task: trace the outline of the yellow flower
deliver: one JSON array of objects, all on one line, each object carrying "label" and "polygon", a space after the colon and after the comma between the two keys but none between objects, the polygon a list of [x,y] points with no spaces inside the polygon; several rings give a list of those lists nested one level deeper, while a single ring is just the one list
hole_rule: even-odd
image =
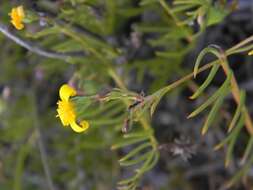
[{"label": "yellow flower", "polygon": [[77,94],[75,90],[73,88],[66,84],[62,85],[59,91],[60,100],[57,102],[58,106],[58,107],[57,111],[58,113],[57,117],[59,117],[64,127],[70,125],[73,130],[78,133],[82,132],[89,128],[89,124],[88,122],[84,120],[79,123],[77,123],[76,118],[77,117],[76,114],[73,103],[70,101],[70,97],[74,96]]},{"label": "yellow flower", "polygon": [[11,22],[17,30],[22,30],[24,27],[23,21],[25,17],[25,13],[23,7],[24,6],[19,6],[15,8],[12,8],[11,13],[10,11],[9,15],[11,18]]},{"label": "yellow flower", "polygon": [[252,49],[249,53],[248,51],[248,55],[253,55],[253,51]]}]

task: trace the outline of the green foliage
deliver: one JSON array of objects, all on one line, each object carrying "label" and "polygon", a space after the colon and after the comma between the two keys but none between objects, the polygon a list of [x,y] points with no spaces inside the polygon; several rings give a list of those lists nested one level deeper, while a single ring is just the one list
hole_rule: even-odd
[{"label": "green foliage", "polygon": [[[158,140],[155,136],[151,122],[158,105],[164,96],[205,69],[211,68],[209,75],[203,83],[193,94],[190,98],[195,99],[200,97],[212,83],[219,69],[224,69],[227,78],[219,88],[187,117],[192,118],[210,108],[202,129],[202,135],[209,131],[217,120],[228,95],[239,93],[239,97],[235,98],[237,105],[235,112],[228,126],[228,134],[215,148],[227,147],[225,162],[227,168],[233,157],[236,144],[242,132],[242,127],[246,125],[247,118],[246,95],[243,90],[234,91],[236,80],[227,60],[227,56],[248,51],[253,48],[251,37],[223,53],[219,46],[209,46],[200,52],[195,64],[193,74],[188,75],[165,87],[167,81],[178,75],[185,73],[186,69],[181,66],[185,56],[194,48],[198,38],[205,30],[209,26],[220,23],[229,12],[222,3],[213,3],[208,0],[176,0],[169,4],[166,0],[118,1],[110,0],[106,1],[98,0],[66,0],[55,3],[47,1],[38,1],[38,5],[44,13],[38,14],[37,10],[27,10],[26,30],[17,34],[22,39],[30,40],[35,43],[35,47],[40,46],[54,53],[67,54],[66,59],[62,60],[41,58],[33,55],[3,38],[0,39],[5,48],[0,53],[3,62],[0,66],[0,86],[10,87],[12,93],[0,98],[0,123],[1,141],[12,146],[2,158],[4,168],[2,172],[5,177],[0,188],[17,190],[40,188],[53,190],[52,183],[60,189],[77,189],[85,184],[86,189],[114,189],[135,190],[141,183],[143,176],[157,164],[160,156]],[[75,86],[78,92],[77,96],[71,97],[77,116],[77,121],[87,120],[91,126],[84,134],[74,134],[67,128],[63,128],[55,118],[55,111],[59,85],[67,81]],[[250,133],[242,160],[244,164],[240,171],[231,179],[227,186],[233,185],[246,175],[253,163],[252,149],[253,145],[253,137]],[[130,90],[134,71],[138,82],[144,84],[146,75],[150,75],[154,79],[147,87],[148,96]],[[219,59],[206,66],[200,66],[202,59],[209,53],[215,56]],[[1,3],[5,9],[4,16],[11,7],[9,3]],[[150,50],[142,57],[140,51],[146,47]],[[129,22],[133,22],[131,32],[122,31],[129,27]],[[199,28],[195,32],[192,26],[195,21]],[[145,18],[149,15],[155,14],[158,19]],[[130,171],[131,175],[124,177],[125,171]],[[112,175],[107,175],[110,170]],[[6,149],[4,144],[1,148]]]},{"label": "green foliage", "polygon": [[[225,162],[225,166],[228,166],[233,156],[234,146],[238,139],[241,130],[244,125],[247,125],[246,120],[247,115],[247,111],[245,103],[245,93],[243,90],[239,91],[233,72],[230,68],[228,64],[226,56],[230,55],[246,50],[250,49],[252,45],[250,43],[253,39],[249,38],[236,46],[224,52],[217,45],[212,45],[202,50],[197,58],[194,68],[193,76],[195,77],[200,72],[199,67],[200,63],[206,54],[210,53],[216,56],[218,60],[211,63],[204,69],[212,68],[207,78],[204,82],[195,92],[190,98],[195,99],[201,95],[211,82],[220,67],[221,66],[226,74],[226,79],[218,90],[189,115],[188,118],[191,118],[196,116],[205,110],[207,107],[212,106],[211,110],[208,115],[202,129],[202,135],[204,135],[210,127],[216,121],[225,98],[229,93],[233,94],[237,104],[237,107],[234,115],[228,127],[228,136],[214,148],[217,150],[226,145],[228,145],[228,149],[226,155]],[[243,163],[247,163],[242,168],[225,186],[230,187],[236,183],[241,177],[246,175],[252,162],[252,157],[249,156],[252,151],[252,135],[250,130],[248,130],[250,136],[243,157]],[[153,113],[158,103],[163,96],[168,92],[175,88],[180,84],[187,80],[188,76],[176,82],[161,89],[155,93],[145,98],[144,102],[150,101],[156,103],[152,104],[149,104],[148,109]]]}]

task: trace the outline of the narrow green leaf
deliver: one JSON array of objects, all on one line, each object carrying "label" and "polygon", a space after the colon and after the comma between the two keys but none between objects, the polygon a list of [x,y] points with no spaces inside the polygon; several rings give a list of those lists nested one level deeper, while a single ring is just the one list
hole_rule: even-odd
[{"label": "narrow green leaf", "polygon": [[124,138],[131,138],[144,137],[152,135],[153,131],[152,129],[147,129],[149,130],[144,130],[136,132],[133,132],[126,134],[123,135]]},{"label": "narrow green leaf", "polygon": [[118,116],[123,114],[126,108],[125,107],[123,104],[118,104],[118,105],[113,108],[113,109],[105,111],[107,112],[103,114],[103,116],[108,118],[109,117],[115,117],[116,114]]},{"label": "narrow green leaf", "polygon": [[52,46],[52,50],[55,50],[59,52],[66,52],[70,51],[68,52],[75,51],[80,51],[82,50],[82,46],[78,43],[75,43],[77,42],[71,39],[65,39],[64,41],[60,41],[60,42],[55,44]]},{"label": "narrow green leaf", "polygon": [[206,120],[201,132],[203,136],[206,133],[210,126],[214,121],[220,108],[221,107],[225,97],[226,97],[229,92],[229,88],[224,88],[223,92],[222,90],[220,94],[220,95],[213,106]]},{"label": "narrow green leaf", "polygon": [[182,5],[193,4],[202,4],[197,0],[177,0],[172,3],[175,5],[179,5],[184,4]]},{"label": "narrow green leaf", "polygon": [[196,74],[197,76],[199,66],[203,58],[206,54],[211,53],[217,57],[222,62],[224,62],[225,61],[224,56],[221,52],[219,52],[220,47],[216,45],[209,45],[209,46],[202,50],[199,54],[197,58],[196,62],[194,66],[194,78],[196,78]]},{"label": "narrow green leaf", "polygon": [[[107,95],[104,99],[104,101],[117,100],[117,99],[122,100],[122,99],[131,100],[136,100],[136,96],[138,96],[138,94],[124,90],[116,88],[114,89],[109,93]],[[116,78],[115,73],[111,70],[108,71],[111,76],[112,74],[112,76],[115,80],[119,80],[114,78]]]},{"label": "narrow green leaf", "polygon": [[175,6],[171,11],[172,13],[176,13],[186,11],[195,7],[197,5],[190,4],[187,4],[183,5]]},{"label": "narrow green leaf", "polygon": [[214,147],[214,150],[217,150],[224,146],[224,145],[229,143],[234,136],[235,132],[236,134],[236,129],[234,129],[234,131],[233,129],[231,133],[230,131],[230,133],[227,137]]},{"label": "narrow green leaf", "polygon": [[157,0],[143,0],[140,2],[140,6],[142,6],[150,4],[157,3]]},{"label": "narrow green leaf", "polygon": [[108,103],[101,105],[103,104],[96,105],[96,109],[89,109],[88,113],[87,111],[84,111],[82,114],[83,117],[88,118],[96,118],[102,114],[103,113],[108,112],[109,109],[113,109],[113,108],[117,107],[118,103],[119,102],[113,101],[109,102],[106,102]]},{"label": "narrow green leaf", "polygon": [[227,52],[227,55],[237,54],[240,53],[247,52],[251,50],[252,50],[253,46],[253,44],[251,44],[249,45],[244,47],[240,47],[238,50],[238,48],[234,49],[235,48],[232,49],[231,47],[231,50]]},{"label": "narrow green leaf", "polygon": [[253,154],[252,154],[249,161],[246,163],[240,171],[235,174],[237,175],[234,175],[232,179],[226,184],[226,188],[229,189],[237,182],[241,179],[241,177],[247,173],[248,173],[249,169],[250,170],[253,163]]},{"label": "narrow green leaf", "polygon": [[227,78],[220,88],[208,99],[200,106],[190,114],[187,118],[191,118],[197,115],[205,109],[215,101],[221,94],[224,90],[225,89],[227,89],[227,87],[230,83],[231,78],[232,74],[232,72],[230,72],[227,77]]},{"label": "narrow green leaf", "polygon": [[148,157],[146,161],[144,163],[140,169],[137,169],[135,170],[138,176],[139,176],[145,172],[143,171],[147,171],[146,170],[150,164],[151,164],[155,154],[155,152],[152,152]]},{"label": "narrow green leaf", "polygon": [[242,111],[243,105],[244,107],[245,97],[245,91],[241,91],[240,94],[240,101],[238,106],[237,107],[236,111],[230,124],[228,128],[228,132],[230,132],[232,130],[236,123],[239,118],[240,115]]},{"label": "narrow green leaf", "polygon": [[152,117],[156,109],[156,108],[160,101],[160,98],[156,99],[152,102],[150,109],[150,113],[151,117]]},{"label": "narrow green leaf", "polygon": [[169,89],[164,88],[158,91],[153,95],[155,99],[152,103],[150,109],[150,114],[152,117],[154,113],[156,109],[156,108],[159,103],[161,99],[169,90]]},{"label": "narrow green leaf", "polygon": [[232,136],[233,135],[230,135],[228,136],[224,139],[218,144],[214,147],[214,150],[218,150],[219,149],[229,142],[231,140]]},{"label": "narrow green leaf", "polygon": [[157,162],[159,158],[159,153],[157,152],[155,153],[154,154],[153,159],[151,163],[144,169],[141,171],[142,173],[146,172],[150,170],[154,167]]},{"label": "narrow green leaf", "polygon": [[26,157],[28,156],[31,150],[35,140],[36,140],[37,136],[36,132],[35,132],[29,137],[28,141],[21,145],[21,146],[18,152],[16,163],[15,173],[13,185],[13,189],[15,190],[19,190],[23,189],[22,177],[24,172],[25,162]]},{"label": "narrow green leaf", "polygon": [[219,64],[214,64],[212,67],[212,68],[207,78],[204,82],[198,89],[190,98],[190,99],[194,99],[198,97],[206,88],[211,82],[212,81],[220,66]]},{"label": "narrow green leaf", "polygon": [[152,152],[148,152],[144,153],[144,154],[139,156],[135,159],[123,161],[120,161],[120,165],[123,166],[129,166],[137,164],[143,161],[144,160],[148,159],[147,158],[151,153]]},{"label": "narrow green leaf", "polygon": [[54,34],[58,35],[60,32],[59,27],[56,26],[52,26],[54,27],[46,28],[38,32],[29,34],[30,33],[26,34],[26,36],[31,38],[36,39],[50,35]]},{"label": "narrow green leaf", "polygon": [[131,145],[145,140],[149,138],[148,136],[146,137],[142,137],[130,139],[126,139],[122,140],[115,144],[111,146],[111,149],[114,150],[122,147]]},{"label": "narrow green leaf", "polygon": [[24,161],[29,152],[30,148],[30,145],[28,144],[24,144],[19,151],[17,159],[17,164],[15,172],[14,185],[13,183],[14,187],[13,186],[14,190],[21,190],[22,188],[22,176],[24,168]]},{"label": "narrow green leaf", "polygon": [[104,118],[102,118],[98,120],[91,120],[87,119],[88,122],[89,120],[90,125],[94,127],[94,128],[100,126],[106,126],[104,125],[109,126],[116,125],[122,123],[125,118],[124,114],[123,116],[120,116],[114,119],[110,118],[102,119]]},{"label": "narrow green leaf", "polygon": [[219,7],[215,7],[211,6],[208,10],[207,25],[208,26],[213,25],[219,23],[223,20],[226,15],[228,15],[229,11],[225,9],[223,9]]},{"label": "narrow green leaf", "polygon": [[133,183],[127,187],[129,188],[127,189],[132,190],[136,190],[138,185],[137,183]]},{"label": "narrow green leaf", "polygon": [[225,165],[227,167],[229,165],[232,155],[235,143],[240,131],[244,124],[245,118],[245,116],[243,115],[241,115],[240,119],[233,133],[233,137],[231,139],[229,144],[228,145],[228,149],[226,154]]},{"label": "narrow green leaf", "polygon": [[251,136],[246,148],[244,154],[243,155],[243,159],[242,157],[241,163],[243,163],[244,164],[248,158],[253,149],[253,136]]},{"label": "narrow green leaf", "polygon": [[121,162],[122,162],[127,160],[131,158],[137,154],[141,151],[145,149],[150,146],[151,146],[150,142],[145,142],[147,143],[144,143],[135,148],[122,158],[118,161]]},{"label": "narrow green leaf", "polygon": [[125,8],[126,7],[119,9],[118,7],[118,14],[121,16],[128,17],[132,17],[137,16],[144,12],[146,9],[145,7],[139,7],[135,8],[137,7]]},{"label": "narrow green leaf", "polygon": [[118,181],[118,185],[125,185],[130,183],[138,179],[138,175],[137,177],[136,175],[132,177],[124,180],[121,180],[119,183]]}]

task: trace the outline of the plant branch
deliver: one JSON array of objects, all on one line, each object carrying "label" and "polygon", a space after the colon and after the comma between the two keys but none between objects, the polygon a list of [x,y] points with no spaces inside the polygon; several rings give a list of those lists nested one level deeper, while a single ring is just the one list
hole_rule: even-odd
[{"label": "plant branch", "polygon": [[14,33],[9,31],[7,27],[1,23],[0,24],[0,32],[8,38],[13,41],[19,45],[32,52],[36,54],[44,57],[57,59],[64,60],[68,59],[72,57],[82,57],[86,55],[82,52],[68,52],[64,53],[58,52],[53,51],[44,49],[33,43],[29,41],[23,39],[19,37],[15,34]]},{"label": "plant branch", "polygon": [[[232,94],[234,98],[234,99],[238,106],[240,103],[240,89],[235,77],[233,73],[232,75],[231,80],[231,88]],[[246,107],[244,105],[243,110],[244,114],[245,112],[245,124],[246,128],[251,135],[253,135],[253,124],[249,113]],[[221,63],[221,65],[223,69],[225,74],[228,75],[230,68],[227,62],[228,61],[225,61]]]},{"label": "plant branch", "polygon": [[32,93],[31,95],[33,99],[34,105],[34,113],[33,111],[34,116],[35,130],[37,134],[37,138],[38,146],[40,152],[41,158],[42,163],[45,174],[46,180],[49,190],[55,190],[52,178],[50,169],[48,163],[48,157],[45,148],[42,136],[40,129],[38,114],[38,113],[35,95]]},{"label": "plant branch", "polygon": [[[169,91],[188,81],[194,76],[194,72],[191,73],[183,77],[169,85],[168,85],[161,89],[162,93],[162,95],[164,95]],[[224,51],[224,56],[228,56],[233,54],[240,48],[253,41],[253,36],[250,36],[241,42],[230,48],[225,52]],[[234,76],[233,75],[231,80],[232,86],[232,93],[235,100],[238,105],[239,103],[240,95],[239,97],[240,92],[239,87],[236,80]],[[244,112],[246,117],[245,120],[245,124],[247,131],[248,129],[249,134],[253,135],[253,126],[251,118],[249,113],[245,106],[243,110]],[[217,60],[203,66],[199,68],[197,74],[202,72],[212,67],[212,65],[218,63],[218,60]],[[222,64],[222,67],[226,74],[227,74],[229,69],[229,65],[227,63],[226,65]]]},{"label": "plant branch", "polygon": [[[176,25],[177,26],[181,28],[184,28],[184,26],[181,22],[171,10],[170,8],[164,0],[159,0],[160,5],[161,5],[169,17],[170,15]],[[189,34],[188,33],[187,38],[188,42],[192,42],[193,41],[193,37]]]},{"label": "plant branch", "polygon": [[[116,72],[112,69],[110,69],[109,72],[110,75],[117,85],[118,87],[124,90],[127,90],[127,88],[122,80]],[[144,130],[149,130],[151,127],[148,122],[146,118],[142,117],[140,118],[140,122]],[[157,148],[157,144],[158,144],[154,136],[152,135],[151,134],[149,138],[152,144],[154,150],[158,149]],[[126,101],[125,102],[128,106],[129,102]]]},{"label": "plant branch", "polygon": [[47,155],[44,145],[41,134],[40,130],[37,126],[36,129],[38,136],[38,145],[41,156],[41,159],[42,163],[46,178],[47,184],[49,188],[49,190],[55,190],[52,179],[51,173],[49,168],[47,159]]},{"label": "plant branch", "polygon": [[164,0],[159,0],[160,5],[161,5],[169,16],[171,16],[177,26],[180,26],[181,25],[180,22],[170,9],[167,4]]}]

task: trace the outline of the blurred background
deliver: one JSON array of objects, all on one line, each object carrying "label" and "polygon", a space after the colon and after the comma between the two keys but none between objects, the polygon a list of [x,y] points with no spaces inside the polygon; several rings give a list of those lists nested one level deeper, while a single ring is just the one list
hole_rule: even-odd
[{"label": "blurred background", "polygon": [[[0,190],[40,190],[44,189],[57,190],[107,190],[116,189],[118,181],[129,174],[133,169],[122,169],[119,165],[118,161],[122,154],[130,151],[131,147],[124,148],[119,151],[110,150],[111,145],[121,134],[120,130],[123,125],[123,119],[119,115],[127,108],[111,104],[109,108],[101,109],[99,113],[91,113],[91,129],[84,135],[75,133],[69,128],[63,128],[56,114],[59,87],[64,83],[72,84],[85,94],[94,94],[107,92],[116,86],[108,74],[105,66],[93,55],[88,53],[86,57],[69,60],[54,59],[38,55],[20,46],[6,35],[0,34]],[[82,47],[68,37],[78,38],[73,34],[69,34],[68,28],[72,26],[76,34],[80,33],[87,38],[87,46],[95,49],[122,77],[129,90],[147,95],[152,93],[192,71],[195,60],[201,50],[210,44],[216,44],[226,50],[253,34],[253,0],[228,1],[224,0],[208,1],[212,8],[202,8],[203,16],[198,11],[202,4],[180,10],[173,9],[178,18],[169,17],[160,4],[154,1],[125,0],[119,1],[107,0],[42,0],[0,1],[1,25],[8,27],[9,33],[51,51],[65,52],[80,52]],[[162,149],[159,160],[155,167],[144,175],[139,184],[139,190],[212,190],[225,189],[224,184],[239,171],[241,157],[249,136],[244,128],[236,144],[233,159],[228,168],[224,167],[225,148],[214,152],[213,147],[226,136],[226,120],[219,118],[216,125],[203,137],[200,133],[205,115],[188,120],[187,116],[203,99],[192,101],[188,98],[197,86],[203,82],[207,75],[204,71],[196,80],[179,87],[161,100],[152,120],[152,126],[158,143],[173,145],[173,143],[189,146],[185,154],[181,156]],[[229,57],[229,62],[234,72],[240,87],[246,90],[248,111],[253,112],[253,102],[251,97],[253,92],[253,57],[244,53]],[[8,13],[17,5],[23,5],[25,10],[36,17],[33,22],[26,24],[24,30],[18,31],[11,25]],[[242,180],[230,189],[253,189],[253,169],[251,164],[246,180]],[[230,118],[235,106],[232,97],[228,97],[223,109],[225,117]],[[209,87],[207,93],[212,92],[222,84],[224,77],[221,70]],[[115,110],[113,121],[103,120],[100,115]],[[187,24],[181,26],[176,22],[183,19]],[[207,63],[214,59],[207,56],[203,62]],[[193,13],[191,17],[185,14],[186,10]],[[173,1],[163,1],[173,7]],[[208,9],[209,18],[205,15]],[[65,29],[58,26],[67,26]],[[208,20],[202,25],[204,19]]]}]

